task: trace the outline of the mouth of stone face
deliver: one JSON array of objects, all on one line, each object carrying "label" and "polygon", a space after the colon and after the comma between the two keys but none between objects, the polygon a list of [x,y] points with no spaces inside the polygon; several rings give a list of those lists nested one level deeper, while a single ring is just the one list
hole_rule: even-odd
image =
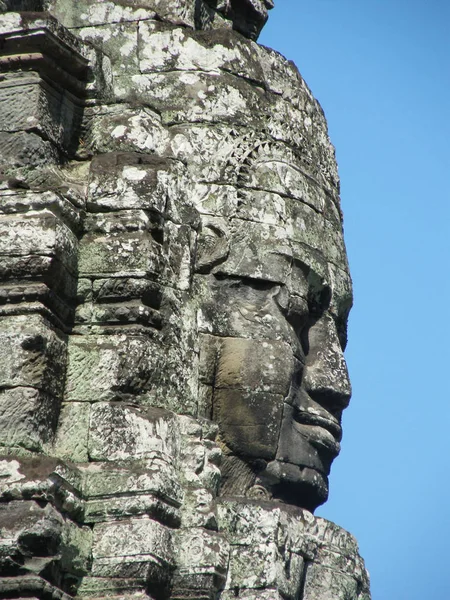
[{"label": "mouth of stone face", "polygon": [[307,433],[309,442],[318,452],[323,457],[328,457],[328,459],[332,460],[337,457],[340,452],[340,444],[329,430],[323,426],[307,425],[308,431]]},{"label": "mouth of stone face", "polygon": [[316,429],[324,429],[333,437],[334,444],[338,445],[342,438],[342,429],[337,420],[332,417],[327,417],[302,410],[297,409],[294,414],[295,422],[301,425],[310,426]]}]

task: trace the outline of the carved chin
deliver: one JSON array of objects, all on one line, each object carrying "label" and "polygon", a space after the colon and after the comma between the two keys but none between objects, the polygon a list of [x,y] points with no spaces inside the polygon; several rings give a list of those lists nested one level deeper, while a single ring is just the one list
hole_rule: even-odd
[{"label": "carved chin", "polygon": [[308,510],[313,511],[327,500],[328,496],[328,477],[324,473],[312,468],[274,460],[268,464],[263,474],[260,475],[261,481],[266,480],[266,484],[271,490],[274,497],[284,502],[304,508]]}]

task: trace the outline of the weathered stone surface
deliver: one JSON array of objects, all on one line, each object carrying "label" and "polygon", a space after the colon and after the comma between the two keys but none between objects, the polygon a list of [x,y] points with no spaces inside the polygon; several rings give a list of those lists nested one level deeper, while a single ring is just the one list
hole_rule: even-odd
[{"label": "weathered stone surface", "polygon": [[0,447],[11,448],[17,447],[32,451],[43,451],[47,442],[51,442],[55,431],[59,412],[59,401],[48,394],[31,387],[18,386],[11,388],[4,388],[0,390]]},{"label": "weathered stone surface", "polygon": [[245,35],[256,38],[267,19],[267,9],[273,7],[273,0],[242,0],[235,2],[211,0],[201,0],[197,2],[190,0],[181,3],[177,0],[146,0],[137,4],[132,0],[127,0],[119,2],[103,2],[99,5],[83,0],[77,6],[78,10],[74,11],[70,0],[47,0],[31,3],[34,8],[9,6],[9,1],[5,9],[30,10],[40,10],[44,7],[54,13],[67,27],[74,27],[133,22],[149,19],[153,19],[174,22],[180,25],[210,29],[216,27],[222,28],[232,26]]},{"label": "weathered stone surface", "polygon": [[58,423],[58,426],[53,445],[53,452],[60,457],[75,462],[88,462],[88,443],[90,412],[90,404],[78,402],[69,402],[61,406]]},{"label": "weathered stone surface", "polygon": [[0,448],[0,597],[187,600],[370,600],[368,577],[353,537],[338,527],[311,514],[327,497],[330,466],[340,449],[342,411],[347,407],[351,391],[343,352],[352,293],[342,229],[337,168],[323,112],[293,64],[255,41],[272,5],[271,0],[19,0],[0,0]]},{"label": "weathered stone surface", "polygon": [[2,368],[2,386],[9,387],[27,386],[36,388],[60,398],[64,389],[65,373],[65,360],[66,346],[64,337],[54,330],[41,318],[37,316],[29,317],[18,316],[9,318],[3,317],[0,338],[0,352]]},{"label": "weathered stone surface", "polygon": [[287,511],[281,507],[271,507],[257,503],[247,504],[225,501],[219,505],[219,522],[229,533],[232,555],[226,588],[245,588],[242,597],[251,598],[250,590],[269,588],[281,590],[284,597],[297,598],[300,590],[304,590],[305,598],[365,598],[368,593],[368,580],[361,560],[357,554],[355,542],[352,536],[333,524],[313,517],[306,511]]},{"label": "weathered stone surface", "polygon": [[160,571],[162,579],[165,573],[171,570],[173,563],[173,551],[170,530],[153,519],[137,519],[123,520],[112,523],[99,523],[94,526],[93,533],[94,537],[92,554],[93,558],[92,575],[98,577],[126,577],[141,580],[143,584],[147,581],[149,569],[155,568]]}]

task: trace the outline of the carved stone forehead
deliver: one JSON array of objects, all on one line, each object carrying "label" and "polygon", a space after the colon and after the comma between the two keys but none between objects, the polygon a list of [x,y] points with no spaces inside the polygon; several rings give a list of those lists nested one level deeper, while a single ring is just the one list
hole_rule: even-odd
[{"label": "carved stone forehead", "polygon": [[157,19],[198,29],[233,28],[252,40],[257,38],[268,17],[268,9],[273,8],[273,0],[111,0],[98,1],[90,0],[3,0],[9,10],[48,10],[54,15],[65,25],[69,27],[119,22],[136,18],[151,19]]},{"label": "carved stone forehead", "polygon": [[[332,291],[330,309],[337,316],[345,318],[352,303],[352,289],[343,237],[341,218],[335,195],[320,175],[301,163],[301,159],[282,144],[273,144],[259,140],[246,144],[242,140],[235,143],[235,147],[214,176],[214,169],[204,177],[216,178],[221,183],[201,183],[192,195],[202,218],[202,228],[199,244],[199,255],[205,269],[209,260],[210,265],[215,265],[213,272],[225,275],[281,284],[293,295],[306,297],[313,290],[328,288]],[[203,245],[206,249],[203,257]]]}]

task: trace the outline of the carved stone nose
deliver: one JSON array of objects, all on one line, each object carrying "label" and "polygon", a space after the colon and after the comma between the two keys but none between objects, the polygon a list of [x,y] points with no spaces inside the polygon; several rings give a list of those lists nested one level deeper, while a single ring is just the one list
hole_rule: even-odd
[{"label": "carved stone nose", "polygon": [[309,350],[303,375],[303,387],[314,400],[332,409],[342,409],[347,407],[351,396],[351,387],[346,363],[338,337],[334,321],[330,314],[326,314],[314,324],[309,331]]}]

